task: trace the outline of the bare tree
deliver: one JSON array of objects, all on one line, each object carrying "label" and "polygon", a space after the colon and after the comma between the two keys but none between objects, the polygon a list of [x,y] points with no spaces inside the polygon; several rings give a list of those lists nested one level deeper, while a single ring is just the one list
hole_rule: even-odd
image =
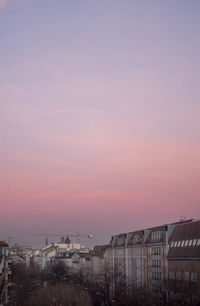
[{"label": "bare tree", "polygon": [[41,288],[35,291],[34,296],[31,296],[27,301],[27,306],[48,306],[52,305],[57,306],[78,306],[82,305],[87,306],[92,306],[92,302],[90,297],[87,291],[83,291],[85,290],[80,287],[77,287],[73,284],[68,284],[61,282],[57,282],[56,285],[50,285],[44,288]]}]

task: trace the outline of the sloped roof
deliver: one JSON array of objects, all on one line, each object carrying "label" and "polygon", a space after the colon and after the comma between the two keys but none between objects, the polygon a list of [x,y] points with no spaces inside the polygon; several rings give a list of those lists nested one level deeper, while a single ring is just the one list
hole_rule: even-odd
[{"label": "sloped roof", "polygon": [[126,233],[121,233],[123,234],[120,234],[116,236],[115,235],[116,239],[114,245],[116,247],[124,247],[125,245],[126,234],[127,235]]},{"label": "sloped roof", "polygon": [[[167,225],[161,225],[163,226],[159,226],[152,228],[151,229],[146,241],[146,244],[156,244],[165,243],[166,229],[167,231]],[[153,233],[155,233],[156,232],[160,232],[160,238],[156,239],[153,238]]]},{"label": "sloped roof", "polygon": [[50,247],[46,249],[41,251],[43,252],[47,254],[48,254],[54,250],[57,249],[53,246]]},{"label": "sloped roof", "polygon": [[[144,231],[142,230],[138,231],[137,231],[130,233],[129,232],[130,238],[128,242],[128,246],[137,245],[141,245],[143,243]],[[138,237],[138,239],[135,238]]]},{"label": "sloped roof", "polygon": [[188,223],[181,224],[176,226],[169,240],[169,242],[174,241],[191,239],[198,238],[200,238],[200,220],[196,221],[195,221]]},{"label": "sloped roof", "polygon": [[95,245],[93,252],[92,251],[92,256],[96,256],[100,257],[98,256],[103,256],[103,255],[105,252],[110,246],[111,245],[97,245],[96,247]]},{"label": "sloped roof", "polygon": [[[200,260],[200,246],[196,243],[199,238],[200,240],[200,221],[192,221],[194,222],[183,224],[177,225],[174,230],[171,236],[169,241],[170,245],[170,248],[168,254],[168,258],[169,260],[176,259],[185,259],[185,260],[189,259],[193,259]],[[174,243],[179,241],[194,241],[195,243],[196,244],[189,245],[186,243],[177,244],[175,248],[174,244],[172,247],[172,242]]]}]

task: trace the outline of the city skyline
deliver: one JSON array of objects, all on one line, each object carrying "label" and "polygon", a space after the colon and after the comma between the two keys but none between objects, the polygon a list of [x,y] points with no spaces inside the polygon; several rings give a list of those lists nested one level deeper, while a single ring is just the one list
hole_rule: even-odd
[{"label": "city skyline", "polygon": [[93,233],[94,237],[93,243],[108,243],[107,238],[115,234],[177,221],[183,216],[196,219],[200,217],[200,96],[199,87],[200,81],[199,70],[200,38],[199,1],[169,1],[165,2],[147,1],[62,1],[0,0],[0,156],[1,160],[0,179],[1,224],[0,235],[10,233],[24,241],[23,235],[32,232],[74,233],[78,229],[85,234]]}]

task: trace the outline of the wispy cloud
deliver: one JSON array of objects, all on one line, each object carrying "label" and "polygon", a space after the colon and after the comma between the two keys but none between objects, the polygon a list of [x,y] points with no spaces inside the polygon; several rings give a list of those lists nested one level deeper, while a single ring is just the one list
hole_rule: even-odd
[{"label": "wispy cloud", "polygon": [[0,8],[4,7],[9,4],[11,4],[18,5],[23,4],[29,1],[30,0],[0,0]]},{"label": "wispy cloud", "polygon": [[50,178],[57,180],[89,180],[94,179],[94,176],[53,176]]},{"label": "wispy cloud", "polygon": [[31,198],[36,199],[49,198],[57,196],[57,193],[56,193],[48,192],[50,193],[46,193],[36,194],[32,195]]},{"label": "wispy cloud", "polygon": [[69,114],[74,112],[74,110],[72,109],[56,109],[58,110],[53,110],[53,113],[60,114]]},{"label": "wispy cloud", "polygon": [[73,108],[75,109],[61,109],[53,110],[53,113],[58,114],[64,114],[62,115],[67,114],[81,112],[90,113],[97,114],[101,114],[101,113],[103,114],[109,112],[109,110],[105,109],[91,109],[75,108],[77,109]]},{"label": "wispy cloud", "polygon": [[141,122],[138,124],[139,129],[140,128],[148,128],[153,126],[154,122],[152,120],[149,120]]},{"label": "wispy cloud", "polygon": [[99,199],[103,199],[116,200],[125,201],[128,203],[132,202],[133,203],[144,203],[149,202],[150,204],[151,199],[149,199],[149,194],[144,192],[135,192],[124,190],[94,190],[92,191],[81,193],[79,191],[78,195],[77,193],[72,196],[75,199]]}]

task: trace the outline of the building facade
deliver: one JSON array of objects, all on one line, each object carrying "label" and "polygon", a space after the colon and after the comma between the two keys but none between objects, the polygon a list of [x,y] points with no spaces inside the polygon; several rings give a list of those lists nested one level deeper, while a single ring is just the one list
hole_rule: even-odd
[{"label": "building facade", "polygon": [[126,267],[128,278],[128,283],[133,285],[137,287],[142,287],[146,285],[146,277],[147,263],[145,245],[146,235],[147,235],[146,231],[142,230],[138,231],[130,233],[129,232],[127,246],[128,249],[127,254],[128,258],[127,269]]},{"label": "building facade", "polygon": [[181,224],[176,226],[169,240],[170,245],[168,255],[168,279],[170,296],[174,297],[181,296],[182,298],[190,301],[191,305],[196,301],[200,301],[200,221],[196,221],[185,224]]},{"label": "building facade", "polygon": [[9,262],[8,251],[8,243],[4,241],[0,240],[0,305],[4,305],[8,304],[9,300],[9,287],[11,283],[11,263]]},{"label": "building facade", "polygon": [[[103,260],[109,263],[111,274],[114,271],[115,282],[118,278],[121,283],[125,281],[127,285],[140,288],[142,287],[151,292],[152,299],[158,303],[165,298],[167,303],[168,294],[169,292],[168,283],[169,275],[174,278],[184,276],[185,279],[193,280],[193,287],[192,292],[193,299],[199,299],[197,292],[200,292],[199,282],[200,278],[200,263],[199,259],[200,245],[200,221],[192,220],[182,220],[182,221],[128,233],[121,234],[112,236],[110,243],[107,248],[105,253],[107,256],[102,256],[102,246],[96,246],[93,259],[93,273],[100,274],[104,267]],[[180,256],[181,245],[185,253],[184,257]],[[184,241],[187,241],[188,245],[186,249]]]}]

